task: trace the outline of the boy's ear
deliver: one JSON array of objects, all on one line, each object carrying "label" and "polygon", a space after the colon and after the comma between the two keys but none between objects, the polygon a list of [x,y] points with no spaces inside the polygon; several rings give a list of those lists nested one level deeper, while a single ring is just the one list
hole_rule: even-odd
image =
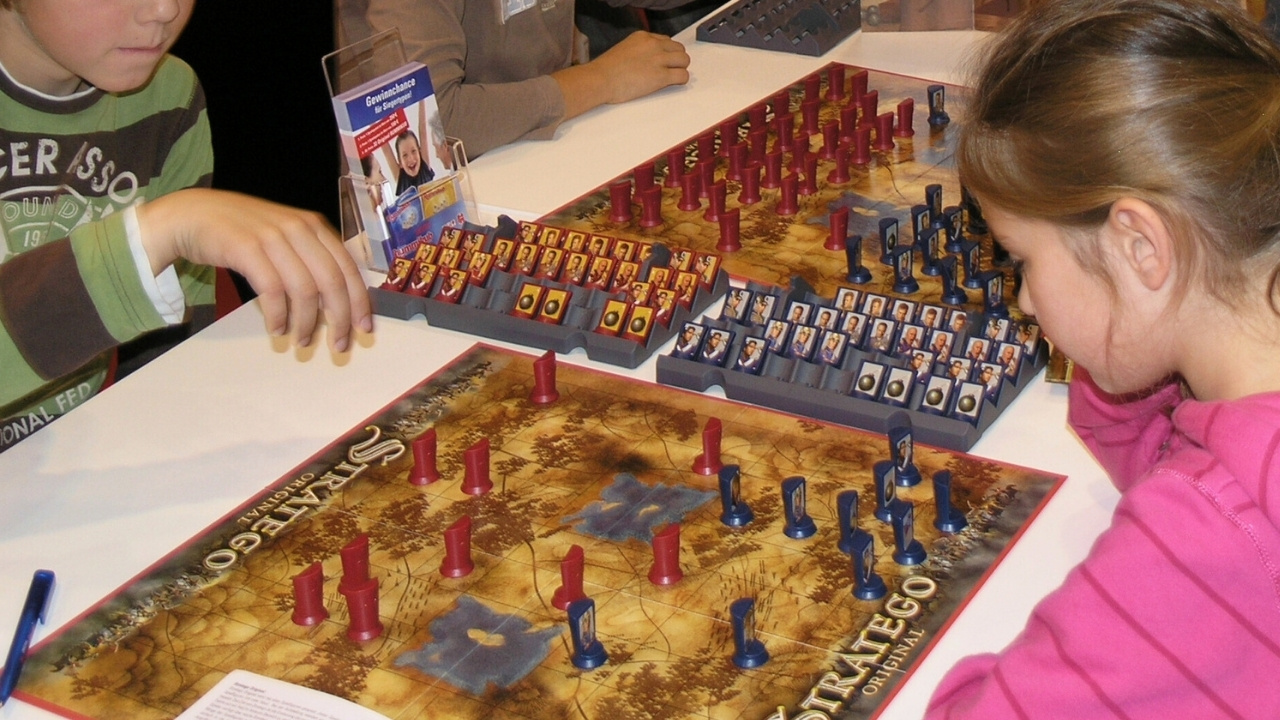
[{"label": "boy's ear", "polygon": [[1125,267],[1131,271],[1139,282],[1149,290],[1159,290],[1169,282],[1174,273],[1175,263],[1173,240],[1169,227],[1162,214],[1145,201],[1129,196],[1113,202],[1106,225],[1114,250]]}]

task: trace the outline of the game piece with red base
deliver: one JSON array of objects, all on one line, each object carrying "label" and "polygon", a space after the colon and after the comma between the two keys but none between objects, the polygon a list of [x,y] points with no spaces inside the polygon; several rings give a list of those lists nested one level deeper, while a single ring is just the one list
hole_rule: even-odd
[{"label": "game piece with red base", "polygon": [[893,533],[896,547],[893,556],[894,561],[901,565],[918,565],[926,559],[927,554],[922,544],[914,538],[914,504],[906,500],[896,499],[891,505]]},{"label": "game piece with red base", "polygon": [[600,320],[594,332],[609,335],[618,335],[622,330],[625,320],[630,308],[630,304],[622,300],[612,299],[607,301],[602,311]]},{"label": "game piece with red base", "polygon": [[414,464],[408,477],[409,482],[414,485],[426,485],[439,480],[440,476],[437,467],[437,434],[435,428],[429,428],[411,442]]},{"label": "game piece with red base", "polygon": [[633,169],[633,174],[634,184],[636,191],[643,191],[654,185],[655,171],[652,161],[649,161]]},{"label": "game piece with red base", "polygon": [[748,144],[747,163],[758,163],[763,165],[765,156],[767,153],[767,129],[761,129],[759,130],[752,130],[748,135]]},{"label": "game piece with red base", "polygon": [[731,527],[741,527],[750,523],[754,518],[754,513],[741,497],[741,478],[740,467],[735,464],[722,467],[718,474],[719,488],[722,506],[721,523]]},{"label": "game piece with red base", "polygon": [[824,160],[831,160],[835,159],[838,152],[839,138],[839,123],[832,121],[827,123],[822,127],[823,143],[819,153],[819,157]]},{"label": "game piece with red base", "polygon": [[813,135],[817,134],[822,130],[819,126],[819,111],[821,107],[821,100],[817,98],[803,101],[801,106],[802,126],[803,132],[807,135]]},{"label": "game piece with red base", "polygon": [[827,100],[834,102],[841,101],[844,97],[845,73],[845,66],[837,64],[829,68],[827,72],[827,80],[828,84],[827,91],[825,96]]},{"label": "game piece with red base", "polygon": [[679,187],[682,179],[685,173],[685,149],[683,145],[669,150],[666,155],[666,173],[664,181],[664,185],[669,188]]},{"label": "game piece with red base", "polygon": [[869,86],[869,74],[867,70],[863,69],[859,69],[854,72],[850,79],[850,102],[856,104],[861,102],[862,96],[866,94]]},{"label": "game piece with red base", "polygon": [[914,136],[913,120],[914,118],[914,100],[911,98],[906,98],[897,105],[897,120],[896,127],[893,132],[893,136],[901,138],[908,138]]},{"label": "game piece with red base", "polygon": [[611,208],[609,218],[613,223],[624,224],[630,222],[632,215],[631,203],[632,193],[632,184],[630,180],[621,180],[610,183],[609,188]]},{"label": "game piece with red base", "polygon": [[633,304],[631,307],[619,337],[644,345],[647,341],[650,334],[651,334],[655,310],[651,307]]},{"label": "game piece with red base", "polygon": [[718,220],[720,232],[720,238],[716,246],[717,251],[724,252],[735,252],[741,249],[740,236],[740,208],[720,212]]},{"label": "game piece with red base", "polygon": [[823,248],[832,251],[840,251],[845,249],[848,226],[848,222],[850,210],[848,206],[843,206],[833,211],[829,216],[830,232]]},{"label": "game piece with red base", "polygon": [[719,179],[712,184],[708,207],[702,218],[708,222],[718,222],[721,214],[724,210],[727,197],[727,182],[723,179]]},{"label": "game piece with red base", "polygon": [[928,122],[930,126],[936,130],[947,125],[950,120],[949,116],[945,109],[945,87],[942,85],[930,85],[927,89],[929,112]]},{"label": "game piece with red base", "polygon": [[661,186],[656,185],[638,194],[641,202],[641,216],[640,225],[647,228],[660,226],[663,222],[661,211]]},{"label": "game piece with red base", "polygon": [[608,658],[607,652],[596,636],[595,607],[594,599],[585,598],[571,603],[567,610],[572,648],[571,662],[577,668],[583,670],[591,670],[604,664]]},{"label": "game piece with red base", "polygon": [[536,405],[545,405],[553,403],[560,397],[556,385],[556,356],[554,350],[549,350],[533,362],[534,378],[534,387],[529,400]]},{"label": "game piece with red base", "polygon": [[780,195],[776,211],[777,215],[786,217],[795,215],[798,211],[798,186],[799,182],[796,174],[789,174],[782,178],[781,185],[782,189]]},{"label": "game piece with red base", "polygon": [[803,180],[798,190],[798,194],[806,196],[817,194],[818,190],[817,179],[817,172],[818,156],[806,153],[803,159]]},{"label": "game piece with red base", "polygon": [[790,152],[795,148],[794,125],[794,116],[790,114],[786,114],[776,117],[777,125],[775,145],[775,150],[780,150],[784,152]]},{"label": "game piece with red base", "polygon": [[952,504],[951,489],[952,476],[950,471],[942,470],[934,474],[932,479],[935,499],[935,507],[936,511],[934,525],[938,530],[948,533],[960,532],[968,525],[966,515]]},{"label": "game piece with red base", "polygon": [[847,554],[853,551],[854,534],[859,529],[857,524],[858,492],[854,490],[841,491],[837,496],[837,511],[840,536],[838,542],[838,549]]},{"label": "game piece with red base", "polygon": [[697,148],[697,161],[700,163],[705,162],[715,157],[715,149],[716,139],[714,130],[709,130],[696,138]]},{"label": "game piece with red base", "polygon": [[854,533],[851,552],[854,580],[853,595],[858,599],[866,601],[876,600],[884,596],[887,591],[887,587],[882,578],[875,573],[874,537],[866,531],[859,530]]},{"label": "game piece with red base", "polygon": [[893,113],[883,113],[877,117],[875,122],[876,132],[876,139],[873,145],[874,149],[886,152],[894,150],[893,130],[894,118]]},{"label": "game piece with red base", "polygon": [[821,76],[817,72],[804,78],[803,83],[804,91],[803,102],[811,102],[820,100]]},{"label": "game piece with red base", "polygon": [[451,578],[460,578],[469,574],[475,569],[471,556],[471,541],[472,521],[470,516],[464,515],[457,520],[444,531],[445,555],[440,568],[441,575]]},{"label": "game piece with red base", "polygon": [[393,263],[391,268],[380,287],[384,289],[396,291],[402,291],[408,283],[414,267],[414,261],[408,258],[396,258]]},{"label": "game piece with red base", "polygon": [[862,263],[862,254],[861,249],[863,240],[862,236],[856,234],[846,238],[845,246],[846,260],[848,268],[846,280],[853,283],[862,284],[869,282],[872,278],[870,271]]},{"label": "game piece with red base", "polygon": [[343,572],[339,585],[339,591],[344,592],[348,589],[362,584],[369,580],[369,538],[367,534],[362,534],[350,542],[340,550],[340,555]]},{"label": "game piece with red base", "polygon": [[861,98],[859,102],[860,114],[859,127],[873,127],[876,119],[879,114],[878,109],[878,99],[879,95],[877,90],[868,90]]},{"label": "game piece with red base", "polygon": [[721,460],[722,423],[718,418],[712,417],[705,423],[702,434],[702,453],[695,458],[693,465],[693,471],[701,475],[708,476],[718,473],[724,466]]},{"label": "game piece with red base", "polygon": [[348,638],[354,642],[367,642],[380,636],[384,632],[384,627],[379,618],[378,583],[377,579],[370,579],[356,586],[341,591],[347,603],[350,622],[346,634]]},{"label": "game piece with red base", "polygon": [[871,160],[871,127],[860,127],[854,131],[853,144],[853,150],[851,154],[850,161],[852,164],[860,166],[869,164]]},{"label": "game piece with red base", "polygon": [[683,577],[683,573],[680,567],[680,525],[676,523],[671,523],[653,534],[652,545],[654,561],[648,575],[649,581],[656,585],[672,585],[680,581]]},{"label": "game piece with red base", "polygon": [[826,179],[828,183],[837,184],[847,183],[852,179],[849,170],[849,151],[847,144],[843,144],[837,147],[835,154],[836,167],[829,172]]},{"label": "game piece with red base", "polygon": [[560,564],[561,586],[554,591],[552,599],[552,604],[556,609],[565,610],[574,602],[586,597],[583,583],[585,562],[583,549],[575,544],[570,547]]},{"label": "game piece with red base", "polygon": [[684,211],[695,211],[701,208],[700,195],[701,173],[696,170],[689,170],[681,179],[681,198],[678,203],[677,208]]},{"label": "game piece with red base", "polygon": [[488,438],[482,438],[464,452],[464,463],[465,469],[461,489],[464,493],[472,495],[483,495],[490,491],[493,485],[490,479],[490,444]]},{"label": "game piece with red base", "polygon": [[743,598],[733,602],[730,607],[730,613],[733,630],[735,650],[732,657],[733,662],[738,668],[749,669],[762,666],[769,661],[769,654],[763,643],[756,637],[755,616],[755,599]]},{"label": "game piece with red base", "polygon": [[857,129],[857,113],[858,109],[856,105],[851,104],[840,108],[840,123],[839,140],[847,142],[852,142],[855,133]]},{"label": "game piece with red base", "polygon": [[748,147],[746,143],[740,142],[735,142],[729,149],[729,162],[726,176],[727,180],[740,181],[742,176],[742,171],[747,161]]},{"label": "game piece with red base", "polygon": [[695,168],[701,175],[700,186],[700,197],[707,198],[711,196],[716,179],[715,176],[716,163],[714,159],[711,160],[696,162]]},{"label": "game piece with red base", "polygon": [[766,119],[768,108],[764,101],[751,106],[747,111],[750,132],[751,131],[767,130],[766,124]]},{"label": "game piece with red base", "polygon": [[539,322],[558,325],[562,322],[572,296],[571,290],[557,288],[549,288],[546,293],[545,298],[539,311],[534,319]]},{"label": "game piece with red base", "polygon": [[781,486],[782,492],[784,515],[784,534],[793,539],[804,539],[812,536],[817,530],[816,525],[811,517],[807,513],[806,506],[807,502],[806,479],[800,476],[794,476],[783,481]]},{"label": "game piece with red base", "polygon": [[889,427],[887,435],[890,451],[890,457],[895,467],[895,484],[900,487],[912,487],[922,482],[922,475],[914,463],[913,429],[909,414],[902,412],[896,412],[886,420]]},{"label": "game piece with red base", "polygon": [[531,320],[538,312],[547,288],[539,284],[525,281],[521,286],[510,312],[511,315]]},{"label": "game piece with red base", "polygon": [[303,626],[313,626],[327,618],[329,614],[323,603],[323,588],[324,578],[321,563],[317,561],[292,578],[294,607],[291,618],[293,623]]},{"label": "game piece with red base", "polygon": [[873,467],[873,474],[876,493],[876,506],[874,512],[875,517],[883,522],[890,522],[892,518],[890,506],[896,498],[896,490],[895,465],[891,460],[877,461]]},{"label": "game piece with red base", "polygon": [[737,199],[741,205],[749,206],[761,201],[760,186],[761,164],[752,161],[743,171],[741,189]]},{"label": "game piece with red base", "polygon": [[760,184],[764,189],[776,189],[781,187],[783,157],[783,153],[779,150],[775,150],[765,155],[764,168],[764,177]]}]

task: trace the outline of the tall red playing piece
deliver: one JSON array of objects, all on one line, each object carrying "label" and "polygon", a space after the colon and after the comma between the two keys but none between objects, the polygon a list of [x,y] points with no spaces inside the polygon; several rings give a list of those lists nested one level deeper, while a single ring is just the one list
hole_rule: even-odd
[{"label": "tall red playing piece", "polygon": [[466,576],[474,570],[474,566],[471,556],[471,539],[472,521],[470,517],[464,515],[444,531],[445,549],[446,553],[441,565],[440,571],[445,577],[458,578]]},{"label": "tall red playing piece", "polygon": [[668,151],[666,173],[664,181],[664,185],[670,188],[679,187],[681,179],[685,171],[685,148],[681,146]]},{"label": "tall red playing piece", "polygon": [[636,191],[646,190],[654,184],[655,174],[654,166],[652,161],[647,161],[633,169],[633,178]]},{"label": "tall red playing piece", "polygon": [[680,547],[680,525],[673,522],[654,534],[652,542],[654,562],[648,576],[649,580],[656,585],[671,585],[680,581],[683,576],[679,561]]},{"label": "tall red playing piece", "polygon": [[351,541],[340,550],[340,554],[343,574],[339,584],[339,591],[344,592],[348,589],[362,584],[369,580],[369,538],[367,534],[362,534]]},{"label": "tall red playing piece", "polygon": [[647,228],[661,225],[663,221],[661,211],[661,197],[662,187],[657,184],[638,194],[641,201],[641,215],[640,225]]},{"label": "tall red playing piece", "polygon": [[793,173],[782,178],[781,186],[782,186],[776,212],[780,216],[790,216],[795,215],[798,211],[798,187],[799,181],[797,176]]},{"label": "tall red playing piece", "polygon": [[621,224],[629,222],[632,216],[631,201],[632,184],[630,180],[620,180],[610,183],[609,188],[611,206],[610,215],[610,221]]},{"label": "tall red playing piece", "polygon": [[437,481],[440,477],[437,466],[437,434],[435,428],[430,428],[421,434],[410,443],[414,460],[414,465],[410,472],[408,479],[411,484],[421,486]]},{"label": "tall red playing piece", "polygon": [[741,249],[740,236],[740,208],[734,208],[720,213],[718,220],[720,237],[716,247],[718,251],[727,253],[736,252]]},{"label": "tall red playing piece", "polygon": [[491,490],[493,485],[490,479],[490,444],[488,438],[482,438],[464,452],[464,464],[465,470],[461,490],[465,493],[478,496],[485,494]]},{"label": "tall red playing piece", "polygon": [[583,584],[584,572],[584,553],[581,547],[575,544],[571,546],[560,564],[560,569],[562,585],[553,592],[552,606],[560,610],[567,610],[570,603],[586,597]]},{"label": "tall red playing piece", "polygon": [[849,206],[842,206],[829,215],[830,232],[828,238],[823,248],[831,251],[845,251],[850,210]]},{"label": "tall red playing piece", "polygon": [[712,417],[705,423],[702,435],[702,453],[695,458],[693,465],[693,471],[701,475],[716,475],[723,466],[721,459],[722,422],[717,418]]},{"label": "tall red playing piece", "polygon": [[914,100],[911,98],[906,98],[899,103],[897,107],[897,122],[896,127],[893,133],[895,137],[905,138],[914,136],[913,122],[914,118]]},{"label": "tall red playing piece", "polygon": [[556,356],[554,350],[550,350],[533,362],[534,378],[534,387],[529,400],[535,405],[547,405],[553,403],[560,397],[556,385]]},{"label": "tall red playing piece", "polygon": [[761,164],[753,162],[746,167],[743,172],[741,190],[738,196],[738,202],[742,205],[751,205],[761,201],[761,196],[759,191],[760,185],[760,180]]},{"label": "tall red playing piece", "polygon": [[294,602],[294,608],[291,619],[294,624],[305,626],[313,626],[327,618],[329,614],[323,604],[323,588],[324,578],[321,563],[317,561],[292,578]]},{"label": "tall red playing piece", "polygon": [[879,115],[876,119],[876,139],[872,146],[877,150],[886,152],[893,150],[895,146],[893,138],[894,116],[893,112],[887,112]]},{"label": "tall red playing piece", "polygon": [[366,642],[380,636],[385,628],[379,619],[378,582],[375,578],[369,580],[342,593],[347,602],[350,620],[350,624],[346,633],[348,638],[355,642]]},{"label": "tall red playing piece", "polygon": [[704,220],[711,222],[718,222],[725,207],[727,196],[727,182],[723,179],[719,179],[712,184],[708,207],[703,216]]}]

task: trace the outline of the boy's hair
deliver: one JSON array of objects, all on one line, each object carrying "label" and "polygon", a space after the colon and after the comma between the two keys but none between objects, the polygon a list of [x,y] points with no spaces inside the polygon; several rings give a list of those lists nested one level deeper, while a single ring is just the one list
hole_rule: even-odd
[{"label": "boy's hair", "polygon": [[[1221,0],[1056,0],[1039,5],[1010,26],[989,51],[961,132],[957,155],[961,182],[975,195],[1017,215],[1050,221],[1080,240],[1072,249],[1081,264],[1110,282],[1093,239],[1116,199],[1133,196],[1152,204],[1168,222],[1175,237],[1179,290],[1197,275],[1214,296],[1231,303],[1239,298],[1249,261],[1260,262],[1280,237],[1280,51],[1240,7]],[[1270,300],[1276,296],[1277,269],[1272,267]]]}]

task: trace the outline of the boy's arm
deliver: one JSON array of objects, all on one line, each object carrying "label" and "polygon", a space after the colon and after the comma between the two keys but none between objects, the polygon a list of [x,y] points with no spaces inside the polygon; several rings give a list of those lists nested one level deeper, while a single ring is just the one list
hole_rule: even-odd
[{"label": "boy's arm", "polygon": [[1123,399],[1112,396],[1099,389],[1085,370],[1077,367],[1069,391],[1068,422],[1106,471],[1114,484],[1123,492],[1152,468],[1162,453],[1172,430],[1171,409],[1181,400],[1181,389],[1178,383],[1172,382],[1136,399]]}]

